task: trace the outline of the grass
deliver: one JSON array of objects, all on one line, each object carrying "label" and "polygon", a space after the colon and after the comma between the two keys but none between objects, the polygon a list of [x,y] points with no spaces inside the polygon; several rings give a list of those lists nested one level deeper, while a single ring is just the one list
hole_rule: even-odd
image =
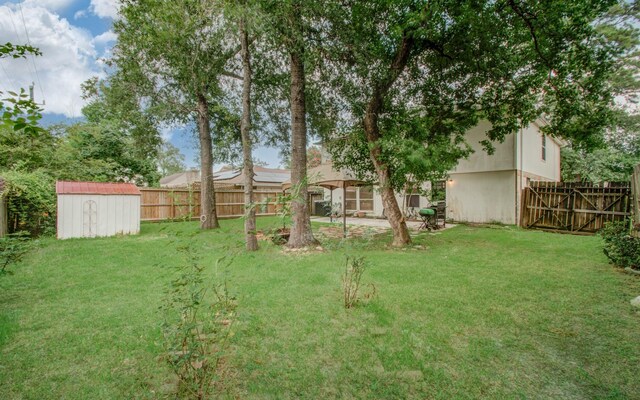
[{"label": "grass", "polygon": [[[630,299],[640,294],[640,280],[608,265],[597,238],[525,231],[510,227],[482,228],[460,226],[436,235],[420,234],[415,238],[416,247],[396,251],[385,246],[389,237],[375,237],[364,240],[325,241],[325,253],[285,253],[266,241],[258,253],[242,252],[242,221],[226,220],[219,231],[199,233],[195,223],[144,224],[140,236],[64,241],[45,239],[10,276],[0,277],[0,399],[170,398],[174,378],[161,358],[160,307],[165,287],[174,273],[170,267],[181,262],[175,248],[181,241],[190,240],[200,253],[213,282],[227,277],[232,291],[238,295],[238,319],[219,389],[223,397],[291,399],[304,398],[448,398],[633,399],[640,393],[640,313],[629,304]],[[342,304],[341,279],[346,255],[366,255],[368,266],[362,282],[376,284],[377,298],[346,311]],[[215,259],[224,254],[237,254],[229,271],[214,271]],[[260,228],[279,223],[274,219],[259,219]]]}]

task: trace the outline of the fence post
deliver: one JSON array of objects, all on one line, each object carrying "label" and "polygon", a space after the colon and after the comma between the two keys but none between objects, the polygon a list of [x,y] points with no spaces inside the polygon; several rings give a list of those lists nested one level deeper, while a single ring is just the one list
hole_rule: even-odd
[{"label": "fence post", "polygon": [[7,199],[4,195],[4,180],[0,177],[0,237],[4,237],[8,231],[8,220]]},{"label": "fence post", "polygon": [[632,177],[632,183],[633,213],[633,221],[634,225],[632,231],[632,235],[636,237],[640,237],[640,163],[634,169]]}]

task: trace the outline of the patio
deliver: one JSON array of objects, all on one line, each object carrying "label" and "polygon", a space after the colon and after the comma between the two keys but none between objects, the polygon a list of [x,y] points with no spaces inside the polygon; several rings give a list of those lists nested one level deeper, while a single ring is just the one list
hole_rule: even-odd
[{"label": "patio", "polygon": [[[366,231],[382,232],[391,229],[389,222],[385,219],[375,218],[366,218],[346,217],[346,225],[349,226],[348,230],[348,236],[361,236]],[[338,219],[334,218],[332,222],[329,217],[312,217],[312,221],[326,223],[331,223],[341,227],[343,222],[341,217]],[[406,221],[408,228],[413,231],[418,231],[422,223],[421,221],[414,220]],[[436,232],[442,231],[453,227],[456,225],[447,223],[445,227],[437,230]],[[320,231],[326,234],[327,229],[322,229],[321,227]],[[342,233],[340,230],[340,236]]]}]

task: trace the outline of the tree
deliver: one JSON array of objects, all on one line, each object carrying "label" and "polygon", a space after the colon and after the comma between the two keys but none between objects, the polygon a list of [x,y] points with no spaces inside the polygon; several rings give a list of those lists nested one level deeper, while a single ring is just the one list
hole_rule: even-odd
[{"label": "tree", "polygon": [[640,163],[640,154],[635,154],[627,152],[611,146],[606,147],[589,152],[582,150],[569,147],[563,148],[561,154],[561,169],[563,181],[586,181],[599,183],[604,182],[618,182],[629,181],[633,172],[634,167]]},{"label": "tree", "polygon": [[163,177],[183,171],[186,169],[185,158],[178,148],[173,145],[169,141],[164,141],[161,146],[157,158],[157,163],[160,174]]},{"label": "tree", "polygon": [[602,36],[602,40],[616,51],[615,63],[609,82],[613,94],[616,98],[613,119],[606,133],[606,141],[602,147],[593,151],[571,144],[562,150],[562,180],[586,180],[594,182],[615,181],[626,181],[630,179],[634,166],[640,163],[640,115],[637,111],[637,105],[640,100],[640,63],[639,59],[640,31],[637,27],[640,20],[640,9],[635,1],[623,0],[611,7],[596,23],[596,29]]},{"label": "tree", "polygon": [[[37,124],[41,117],[42,108],[33,101],[28,95],[22,87],[19,93],[8,91],[9,97],[3,98],[4,92],[0,89],[0,112],[2,112],[2,118],[0,127],[3,125],[8,126],[17,131],[24,130],[28,135],[33,136],[37,135],[41,132],[41,128]],[[9,57],[14,59],[19,58],[25,58],[30,54],[37,56],[42,54],[39,49],[28,45],[16,45],[9,42],[0,46],[0,59]]]},{"label": "tree", "polygon": [[238,51],[237,47],[228,45],[225,39],[228,35],[221,13],[221,3],[217,1],[193,0],[125,0],[120,11],[122,18],[114,23],[114,29],[120,36],[114,51],[114,62],[132,88],[147,96],[152,107],[161,119],[183,122],[193,121],[197,125],[200,149],[202,229],[215,228],[219,226],[215,208],[215,197],[213,181],[213,154],[211,129],[212,125],[218,129],[228,124],[225,99],[219,81],[227,63]]},{"label": "tree", "polygon": [[[263,13],[269,21],[268,35],[264,60],[268,60],[267,68],[260,72],[268,77],[262,81],[269,81],[261,89],[272,95],[273,106],[267,112],[271,117],[271,121],[281,132],[290,129],[290,148],[284,148],[282,154],[291,156],[291,179],[296,195],[291,204],[292,223],[288,247],[302,247],[317,243],[311,229],[308,199],[306,168],[307,126],[307,99],[305,63],[310,60],[305,53],[306,23],[306,14],[311,8],[322,6],[298,0],[279,1],[266,0],[261,2]],[[285,98],[288,102],[290,119],[287,123],[278,118],[284,114],[279,100]],[[280,69],[284,56],[288,61],[288,71],[284,72]],[[274,135],[271,139],[282,139]]]},{"label": "tree", "polygon": [[249,36],[248,32],[246,15],[242,15],[239,19],[238,24],[241,48],[243,86],[242,91],[242,109],[241,134],[243,154],[244,184],[244,188],[245,206],[248,207],[245,219],[245,233],[246,249],[250,251],[254,251],[258,249],[258,244],[256,236],[256,210],[254,204],[253,186],[254,168],[252,153],[251,118],[251,96],[252,74]]},{"label": "tree", "polygon": [[325,139],[338,167],[349,167],[361,177],[367,176],[378,181],[385,211],[393,231],[393,245],[401,246],[410,243],[410,236],[394,194],[406,185],[408,176],[421,181],[448,170],[471,151],[464,141],[465,132],[482,118],[492,123],[484,145],[488,152],[492,150],[491,141],[500,140],[544,114],[549,122],[545,133],[570,138],[581,145],[591,147],[602,142],[603,130],[611,118],[607,79],[612,67],[611,48],[599,40],[592,24],[613,2],[609,0],[573,1],[517,1],[482,2],[460,1],[416,2],[409,0],[348,3],[336,1],[325,5],[324,19],[318,24],[327,28],[316,35],[315,41],[322,43],[326,66],[317,79],[346,115],[339,130]]}]

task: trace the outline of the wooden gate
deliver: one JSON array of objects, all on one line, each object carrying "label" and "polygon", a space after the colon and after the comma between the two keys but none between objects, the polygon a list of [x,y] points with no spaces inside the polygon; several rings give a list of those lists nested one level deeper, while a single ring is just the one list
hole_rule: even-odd
[{"label": "wooden gate", "polygon": [[631,214],[631,191],[629,182],[619,182],[605,183],[599,185],[587,182],[552,182],[536,181],[530,183],[530,187],[524,189],[522,197],[521,227],[529,228],[591,234],[596,232],[603,227],[606,222],[623,220]]}]

